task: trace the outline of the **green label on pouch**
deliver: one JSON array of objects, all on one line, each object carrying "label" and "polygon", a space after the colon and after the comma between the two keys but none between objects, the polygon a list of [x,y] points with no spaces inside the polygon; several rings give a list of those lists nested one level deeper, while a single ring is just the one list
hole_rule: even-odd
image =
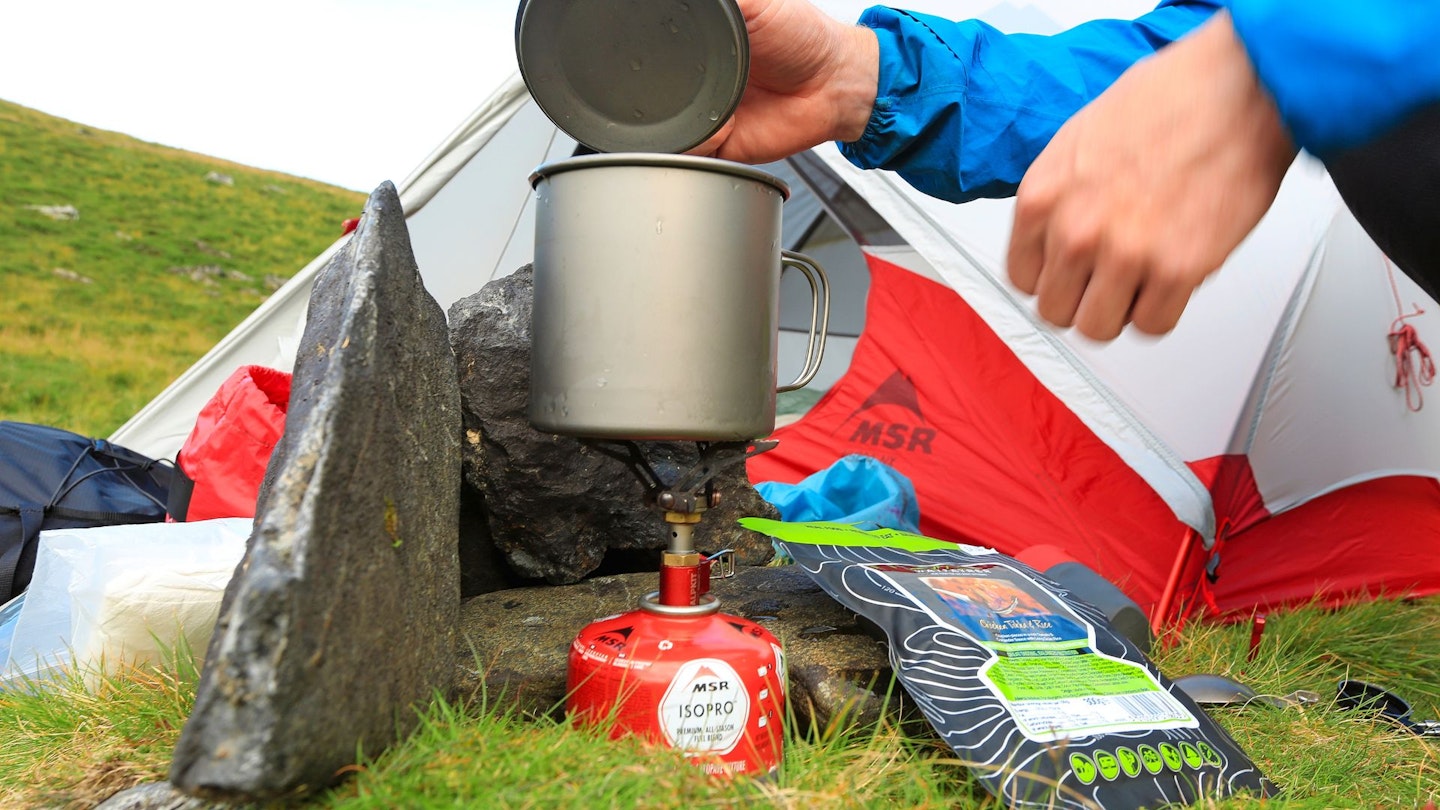
[{"label": "green label on pouch", "polygon": [[1159,751],[1154,747],[1150,745],[1139,745],[1138,752],[1146,770],[1151,774],[1159,774],[1164,768],[1164,762]]},{"label": "green label on pouch", "polygon": [[1098,773],[1096,766],[1092,759],[1080,753],[1072,753],[1069,758],[1069,763],[1072,771],[1082,784],[1090,784],[1094,782]]},{"label": "green label on pouch", "polygon": [[1171,770],[1177,772],[1182,770],[1183,764],[1182,758],[1180,752],[1172,743],[1164,742],[1159,745],[1160,752],[1165,763]]},{"label": "green label on pouch", "polygon": [[1120,775],[1120,766],[1118,761],[1112,753],[1103,750],[1095,752],[1094,758],[1101,776],[1108,781],[1113,781]]},{"label": "green label on pouch", "polygon": [[962,551],[972,554],[994,552],[989,549],[943,541],[911,533],[889,529],[863,530],[849,525],[830,522],[801,522],[793,523],[746,516],[738,521],[743,527],[788,542],[819,545],[885,547],[915,552],[941,550]]},{"label": "green label on pouch", "polygon": [[999,658],[987,672],[989,678],[1008,700],[1052,699],[1101,695],[1117,695],[1159,691],[1143,669],[1127,662],[1093,655],[1080,656]]},{"label": "green label on pouch", "polygon": [[[1195,727],[1198,720],[1162,688],[1144,667],[1137,664],[1092,653],[1073,655],[1010,657],[1002,654],[981,669],[979,676],[993,687],[1006,704],[1022,734],[1037,741],[1055,740],[1083,734],[1163,728]],[[1141,768],[1139,757],[1121,763],[1126,773]],[[1104,776],[1106,770],[1097,756],[1096,762]]]}]

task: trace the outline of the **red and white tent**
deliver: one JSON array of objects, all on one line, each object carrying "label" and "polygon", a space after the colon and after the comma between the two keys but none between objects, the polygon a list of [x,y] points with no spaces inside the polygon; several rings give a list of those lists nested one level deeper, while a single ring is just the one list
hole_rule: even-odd
[{"label": "red and white tent", "polygon": [[[1389,337],[1402,315],[1422,340],[1440,340],[1437,305],[1392,267],[1351,219],[1319,164],[1301,156],[1267,217],[1221,272],[1199,290],[1176,331],[1160,340],[1128,334],[1105,346],[1045,327],[1005,280],[1003,261],[1011,211],[1008,200],[953,205],[923,196],[889,173],[855,170],[828,144],[771,166],[795,191],[785,208],[786,245],[821,259],[833,279],[835,309],[825,365],[816,384],[829,390],[800,420],[777,431],[781,446],[750,461],[751,479],[794,482],[855,451],[877,457],[911,477],[919,495],[923,532],[1018,553],[1033,545],[1055,545],[1119,584],[1158,619],[1206,600],[1227,613],[1309,601],[1440,592],[1440,402],[1416,408],[1429,389],[1395,387],[1397,358]],[[516,76],[505,83],[400,186],[415,253],[428,288],[443,307],[530,261],[533,242],[532,168],[571,155],[575,144],[542,115]],[[206,400],[238,365],[291,366],[311,284],[327,250],[111,438],[154,457],[174,455]],[[1148,10],[1145,0],[1089,4],[1046,0],[1021,6],[1002,3],[979,15],[1004,30],[1054,31],[1086,12],[1126,17]],[[803,352],[804,337],[784,332],[781,377],[789,379]],[[863,3],[822,2],[842,19],[854,19]],[[808,309],[808,291],[781,299]]]},{"label": "red and white tent", "polygon": [[1244,611],[1278,604],[1440,591],[1440,401],[1426,409],[1420,384],[1396,387],[1397,358],[1388,336],[1402,314],[1420,337],[1440,338],[1436,304],[1387,261],[1348,214],[1318,163],[1300,158],[1271,212],[1220,273],[1200,289],[1175,332],[1158,339],[1129,333],[1106,345],[1047,329],[1005,281],[1002,263],[1011,214],[1008,201],[953,206],[922,196],[887,174],[856,171],[837,156],[825,163],[868,202],[904,244],[863,247],[872,276],[864,329],[847,372],[801,420],[776,432],[780,447],[750,461],[752,479],[794,482],[851,451],[877,457],[906,474],[917,487],[924,534],[988,545],[1015,555],[1034,545],[1055,545],[1117,583],[1155,615],[1201,599],[1222,611]]}]

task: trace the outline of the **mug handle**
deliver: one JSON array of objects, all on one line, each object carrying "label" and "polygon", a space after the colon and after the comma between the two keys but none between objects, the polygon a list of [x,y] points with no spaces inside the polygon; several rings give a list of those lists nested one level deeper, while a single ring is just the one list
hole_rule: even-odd
[{"label": "mug handle", "polygon": [[809,257],[797,252],[784,250],[781,257],[782,270],[788,267],[797,269],[804,275],[810,286],[812,297],[811,324],[807,343],[805,365],[795,380],[788,384],[777,388],[777,393],[792,391],[803,387],[811,381],[820,368],[828,326],[829,306],[829,289],[828,278],[822,267]]}]

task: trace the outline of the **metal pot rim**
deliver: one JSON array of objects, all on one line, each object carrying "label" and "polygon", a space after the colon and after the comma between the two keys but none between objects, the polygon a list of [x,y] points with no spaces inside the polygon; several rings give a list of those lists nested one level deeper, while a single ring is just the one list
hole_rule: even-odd
[{"label": "metal pot rim", "polygon": [[790,193],[789,184],[775,176],[749,165],[713,158],[688,155],[676,155],[660,153],[608,153],[573,157],[542,165],[534,170],[528,178],[532,188],[537,188],[542,180],[564,172],[593,167],[677,168],[726,174],[767,184],[774,188],[781,194],[782,200],[788,200]]}]

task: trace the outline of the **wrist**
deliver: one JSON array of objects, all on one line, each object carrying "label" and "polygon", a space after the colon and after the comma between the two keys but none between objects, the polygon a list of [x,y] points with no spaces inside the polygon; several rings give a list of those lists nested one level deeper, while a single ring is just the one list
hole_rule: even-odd
[{"label": "wrist", "polygon": [[877,36],[869,27],[842,25],[837,30],[837,52],[840,56],[830,83],[830,89],[834,100],[831,108],[834,112],[831,140],[850,143],[861,139],[871,117],[878,90],[879,72],[879,48]]},{"label": "wrist", "polygon": [[1250,57],[1233,26],[1228,10],[1222,9],[1194,34],[1198,67],[1210,70],[1217,81],[1228,82],[1244,105],[1247,115],[1242,119],[1249,130],[1245,135],[1252,138],[1267,152],[1282,173],[1293,159],[1297,149],[1292,136],[1282,119],[1273,97],[1261,81]]}]

